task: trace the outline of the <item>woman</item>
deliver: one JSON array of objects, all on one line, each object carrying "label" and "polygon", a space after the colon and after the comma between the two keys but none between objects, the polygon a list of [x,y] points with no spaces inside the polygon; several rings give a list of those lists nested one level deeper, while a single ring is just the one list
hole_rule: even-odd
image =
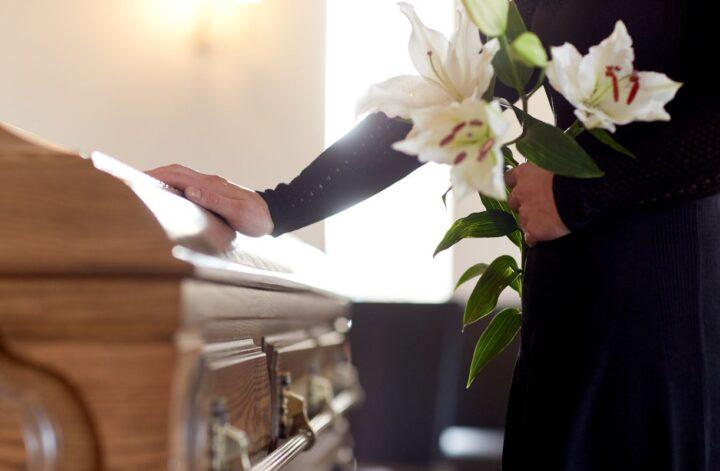
[{"label": "woman", "polygon": [[[669,108],[674,120],[669,123],[635,124],[617,132],[617,139],[638,155],[635,161],[616,154],[584,135],[579,140],[607,174],[601,179],[583,180],[559,177],[528,163],[506,175],[512,190],[509,203],[519,211],[529,246],[523,306],[522,342],[511,391],[503,462],[505,470],[720,470],[720,199],[720,107],[717,81],[712,71],[716,3],[669,0],[517,0],[528,23],[550,46],[570,41],[582,51],[606,38],[617,19],[623,19],[634,38],[638,70],[658,70],[686,84]],[[420,166],[416,159],[391,151],[391,144],[403,138],[411,126],[373,114],[314,161],[293,182],[259,194],[178,166],[164,167],[150,173],[185,192],[187,197],[225,217],[238,231],[254,236],[271,233],[278,235],[318,221],[382,190]],[[549,89],[559,126],[567,126],[574,120],[572,108],[558,95]]]}]

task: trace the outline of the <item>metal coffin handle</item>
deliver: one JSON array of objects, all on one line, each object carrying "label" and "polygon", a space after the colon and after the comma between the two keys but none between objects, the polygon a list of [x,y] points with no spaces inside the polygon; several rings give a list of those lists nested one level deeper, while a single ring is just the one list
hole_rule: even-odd
[{"label": "metal coffin handle", "polygon": [[239,471],[275,471],[281,469],[304,451],[309,449],[313,446],[316,436],[321,433],[332,425],[336,416],[341,415],[363,400],[363,394],[358,385],[357,387],[341,392],[330,401],[327,408],[305,423],[307,416],[303,397],[289,391],[283,391],[283,399],[288,401],[286,407],[292,418],[294,433],[276,449],[254,465],[251,464],[249,453],[249,440],[244,432],[234,427],[221,418],[216,417],[213,426],[212,453],[212,471],[223,471],[231,469],[231,465]]}]

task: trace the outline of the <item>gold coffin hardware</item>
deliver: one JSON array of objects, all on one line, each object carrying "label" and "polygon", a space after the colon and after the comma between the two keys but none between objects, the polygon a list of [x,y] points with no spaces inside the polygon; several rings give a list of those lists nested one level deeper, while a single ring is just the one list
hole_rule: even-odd
[{"label": "gold coffin hardware", "polygon": [[249,456],[249,440],[247,435],[244,431],[232,426],[228,422],[226,404],[223,399],[216,401],[213,405],[213,414],[211,426],[211,452],[212,456],[211,465],[213,471],[222,471],[229,470],[234,463],[238,462],[236,466],[242,471],[251,470],[251,462]]},{"label": "gold coffin hardware", "polygon": [[283,413],[282,418],[282,429],[284,438],[288,438],[296,435],[303,434],[308,435],[308,444],[306,449],[311,448],[315,441],[315,433],[311,427],[307,412],[306,402],[304,397],[286,389],[282,391],[282,409]]},{"label": "gold coffin hardware", "polygon": [[[307,423],[307,430],[301,425],[297,433],[286,440],[275,450],[253,465],[250,460],[247,437],[244,432],[226,423],[221,424],[217,417],[212,428],[213,455],[212,460],[212,471],[225,471],[231,469],[242,471],[276,471],[281,469],[304,451],[309,449],[314,442],[315,436],[329,428],[334,422],[335,416],[343,413],[362,402],[363,398],[363,393],[359,386],[356,387],[340,393],[332,399],[329,405],[329,409],[317,415]],[[297,408],[298,404],[305,403],[301,396],[288,391],[284,395],[289,399],[288,407],[294,411],[303,410]],[[302,399],[300,403],[294,401],[298,398]],[[302,423],[302,419],[298,419],[298,423]]]}]

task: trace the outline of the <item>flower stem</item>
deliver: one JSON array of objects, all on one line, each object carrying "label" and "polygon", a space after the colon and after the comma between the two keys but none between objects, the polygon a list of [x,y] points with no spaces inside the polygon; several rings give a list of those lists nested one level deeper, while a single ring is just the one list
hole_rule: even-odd
[{"label": "flower stem", "polygon": [[[523,117],[522,115],[521,126],[522,132],[519,136],[506,144],[507,145],[512,145],[524,138],[527,132],[528,100],[529,95],[525,94],[523,89],[516,63],[512,58],[510,54],[510,45],[506,34],[503,34],[500,38],[502,47],[506,52],[508,57],[512,76],[516,91],[522,103]],[[541,79],[536,86],[538,88],[544,79],[544,69],[541,75]],[[536,91],[534,90],[530,95]]]},{"label": "flower stem", "polygon": [[565,134],[569,135],[571,137],[575,138],[584,132],[585,128],[579,120],[576,120],[566,131],[565,129]]},{"label": "flower stem", "polygon": [[541,69],[537,80],[535,84],[531,90],[528,94],[528,97],[532,97],[542,86],[545,80],[546,76],[546,74],[545,69]]}]

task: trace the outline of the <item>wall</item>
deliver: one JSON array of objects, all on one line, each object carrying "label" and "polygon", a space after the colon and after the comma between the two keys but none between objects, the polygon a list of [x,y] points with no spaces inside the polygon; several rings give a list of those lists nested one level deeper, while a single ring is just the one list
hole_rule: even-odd
[{"label": "wall", "polygon": [[[324,74],[324,0],[265,0],[252,4],[240,4],[235,0],[212,0],[223,9],[222,20],[210,26],[207,48],[198,50],[194,5],[202,0],[7,0],[0,2],[0,121],[10,122],[75,150],[101,150],[143,169],[177,161],[207,172],[220,174],[252,188],[264,188],[295,175],[323,146]],[[322,245],[322,228],[316,227],[304,231],[301,236],[317,245]]]},{"label": "wall", "polygon": [[[206,172],[220,174],[252,188],[266,188],[296,175],[324,146],[324,102],[325,0],[262,0],[258,3],[239,5],[233,0],[7,0],[0,2],[0,121],[10,122],[70,148],[86,151],[101,150],[144,170],[175,161]],[[500,239],[463,241],[453,254],[455,279],[469,266],[480,261],[490,261],[502,251],[514,249],[506,241]],[[198,50],[192,4],[204,1],[235,4],[209,34],[208,48]],[[320,223],[298,233],[306,240],[322,248],[323,232]],[[455,207],[457,217],[480,208],[476,198],[469,198]],[[460,290],[460,297],[468,296],[472,283]],[[427,253],[417,253],[417,257],[430,257]],[[541,115],[547,117],[547,107]]]}]

